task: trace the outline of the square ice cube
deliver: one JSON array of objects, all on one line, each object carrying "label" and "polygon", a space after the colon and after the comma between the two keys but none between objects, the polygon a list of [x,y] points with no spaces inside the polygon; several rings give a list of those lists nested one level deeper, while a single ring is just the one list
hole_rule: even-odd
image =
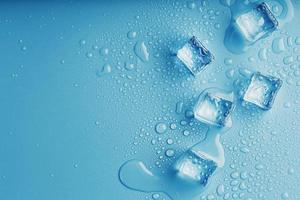
[{"label": "square ice cube", "polygon": [[255,6],[249,11],[245,13],[244,13],[237,17],[236,22],[237,26],[243,35],[244,35],[245,39],[252,43],[256,42],[256,41],[265,36],[266,36],[272,32],[277,28],[278,24],[278,22],[266,3],[262,3]]},{"label": "square ice cube", "polygon": [[226,123],[229,118],[231,113],[234,109],[233,98],[233,94],[227,95],[220,93],[215,93],[207,92],[203,94],[201,94],[195,107],[194,108],[194,115],[196,119],[204,123],[212,125],[224,127]]},{"label": "square ice cube", "polygon": [[248,85],[243,95],[243,100],[247,102],[251,103],[265,110],[267,110],[271,108],[276,97],[277,93],[282,85],[282,81],[278,78],[270,76],[263,75],[259,72],[257,72],[252,75]]},{"label": "square ice cube", "polygon": [[186,181],[195,182],[197,182],[204,186],[206,185],[209,178],[214,172],[217,168],[217,164],[213,161],[205,158],[200,155],[197,154],[191,150],[187,150],[177,161],[174,166],[175,171],[177,176],[182,179]]},{"label": "square ice cube", "polygon": [[191,72],[194,76],[198,75],[208,64],[212,62],[213,58],[213,56],[195,36],[193,36],[184,46],[177,51],[177,56]]}]

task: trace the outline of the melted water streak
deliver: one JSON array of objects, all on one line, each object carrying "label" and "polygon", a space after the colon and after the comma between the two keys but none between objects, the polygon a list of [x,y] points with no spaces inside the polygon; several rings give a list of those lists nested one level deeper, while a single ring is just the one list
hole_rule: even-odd
[{"label": "melted water streak", "polygon": [[[142,161],[136,160],[129,160],[120,167],[119,174],[119,178],[122,184],[128,188],[134,190],[142,192],[160,192],[164,193],[169,196],[173,200],[190,200],[197,199],[203,191],[205,186],[197,182],[193,181],[185,181],[181,179],[177,176],[176,171],[172,168],[168,169],[165,175],[161,176],[157,176],[148,169]],[[198,143],[192,147],[190,149],[203,155],[203,150],[210,155],[209,159],[215,161],[219,168],[223,166],[225,161],[224,158],[224,151],[222,146],[220,142],[220,134],[226,132],[230,127],[225,128],[211,128],[208,130],[206,139],[202,142]]]},{"label": "melted water streak", "polygon": [[134,160],[130,160],[125,163],[120,169],[119,176],[121,183],[130,189],[143,192],[160,192],[164,193],[169,196],[173,200],[191,200],[198,196],[203,190],[202,186],[194,183],[184,182],[178,180],[173,171],[169,169],[169,172],[163,176],[157,176],[150,171],[144,164],[142,161]]}]

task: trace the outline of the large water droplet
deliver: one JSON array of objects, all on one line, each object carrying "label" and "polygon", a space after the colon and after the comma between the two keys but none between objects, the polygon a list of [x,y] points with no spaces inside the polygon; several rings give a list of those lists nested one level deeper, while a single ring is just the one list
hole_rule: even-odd
[{"label": "large water droplet", "polygon": [[149,53],[147,48],[145,44],[146,43],[142,41],[138,41],[135,45],[134,47],[134,51],[137,57],[141,59],[144,63],[145,62],[149,60]]}]

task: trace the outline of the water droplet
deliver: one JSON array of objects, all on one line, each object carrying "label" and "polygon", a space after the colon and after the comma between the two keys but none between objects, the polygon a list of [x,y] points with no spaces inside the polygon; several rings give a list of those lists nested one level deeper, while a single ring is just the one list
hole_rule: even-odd
[{"label": "water droplet", "polygon": [[289,198],[289,194],[287,192],[283,192],[285,193],[282,193],[281,197],[284,199],[288,199]]},{"label": "water droplet", "polygon": [[100,55],[104,56],[108,55],[109,51],[109,49],[107,48],[101,48],[99,54],[100,52]]},{"label": "water droplet", "polygon": [[232,79],[234,77],[235,71],[234,69],[228,69],[225,74],[228,79]]},{"label": "water droplet", "polygon": [[21,49],[22,51],[26,51],[27,49],[27,47],[26,46],[22,46]]},{"label": "water droplet", "polygon": [[184,102],[180,101],[178,103],[177,101],[176,108],[176,113],[178,114],[182,113],[183,107],[183,103]]},{"label": "water droplet", "polygon": [[224,60],[224,64],[228,66],[233,64],[233,60],[230,58],[225,58]]},{"label": "water droplet", "polygon": [[222,184],[218,185],[218,186],[216,190],[218,196],[222,196],[225,192],[225,188],[223,184]]},{"label": "water droplet", "polygon": [[261,48],[258,54],[258,58],[259,56],[260,60],[265,61],[268,59],[268,55],[267,52],[268,52],[266,48],[262,48],[262,50]]},{"label": "water droplet", "polygon": [[85,46],[86,42],[85,40],[81,40],[80,39],[79,44],[83,46],[84,44]]},{"label": "water droplet", "polygon": [[90,52],[87,52],[86,55],[87,58],[92,58],[93,56],[94,55]]},{"label": "water droplet", "polygon": [[193,111],[188,109],[187,111],[186,109],[185,116],[187,118],[193,118],[194,116],[194,115]]},{"label": "water droplet", "polygon": [[277,38],[275,38],[272,43],[272,49],[274,53],[278,54],[285,51],[284,39],[281,37]]},{"label": "water droplet", "polygon": [[247,153],[251,151],[246,147],[241,147],[240,150],[242,153]]},{"label": "water droplet", "polygon": [[125,64],[125,69],[127,69],[129,71],[133,70],[135,67],[135,65],[133,63],[127,62]]},{"label": "water droplet", "polygon": [[300,45],[300,37],[296,37],[295,39],[295,43],[296,45]]},{"label": "water droplet", "polygon": [[152,195],[152,199],[156,200],[159,199],[160,195],[156,193]]},{"label": "water droplet", "polygon": [[191,1],[187,2],[187,7],[190,9],[194,9],[196,6],[195,2]]},{"label": "water droplet", "polygon": [[239,177],[239,172],[235,171],[236,172],[233,172],[230,174],[231,178],[236,179]]},{"label": "water droplet", "polygon": [[134,31],[130,31],[127,33],[127,37],[130,39],[132,39],[136,38],[137,34],[138,33]]},{"label": "water droplet", "polygon": [[167,151],[166,149],[165,155],[168,157],[173,157],[175,153],[176,152],[172,149],[168,149]]},{"label": "water droplet", "polygon": [[177,127],[178,126],[174,123],[171,123],[170,125],[170,129],[175,130]]},{"label": "water droplet", "polygon": [[168,138],[166,142],[168,142],[166,143],[170,145],[173,144],[173,140],[170,138],[169,139]]},{"label": "water droplet", "polygon": [[285,64],[289,64],[293,63],[294,59],[293,60],[293,56],[287,56],[283,58],[284,65]]},{"label": "water droplet", "polygon": [[164,133],[165,131],[166,133],[167,127],[165,123],[158,123],[155,128],[155,131],[160,134]]},{"label": "water droplet", "polygon": [[134,51],[137,57],[141,59],[144,63],[145,62],[149,60],[149,53],[147,48],[145,44],[145,42],[141,41],[139,41],[135,44]]},{"label": "water droplet", "polygon": [[97,71],[97,75],[100,76],[111,73],[112,69],[111,65],[107,64],[104,64],[102,68]]},{"label": "water droplet", "polygon": [[260,170],[264,169],[264,166],[261,164],[257,164],[256,166],[255,164],[255,169]]},{"label": "water droplet", "polygon": [[291,103],[289,102],[285,102],[284,105],[285,108],[290,108],[291,107]]},{"label": "water droplet", "polygon": [[220,0],[220,3],[225,6],[228,7],[229,7],[235,3],[235,0]]},{"label": "water droplet", "polygon": [[294,170],[295,169],[292,168],[288,169],[288,174],[290,174],[290,175],[294,174]]},{"label": "water droplet", "polygon": [[184,136],[189,136],[190,134],[191,133],[187,130],[184,130],[183,133]]}]

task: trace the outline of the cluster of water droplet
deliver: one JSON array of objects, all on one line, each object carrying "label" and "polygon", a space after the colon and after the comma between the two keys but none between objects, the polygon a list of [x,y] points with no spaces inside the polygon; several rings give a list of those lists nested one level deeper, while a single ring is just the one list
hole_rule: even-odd
[{"label": "cluster of water droplet", "polygon": [[[147,114],[138,126],[137,130],[133,130],[134,134],[133,141],[130,141],[130,151],[126,151],[126,158],[131,158],[143,151],[149,151],[152,162],[148,165],[150,169],[155,169],[161,173],[172,164],[180,154],[193,144],[204,139],[207,128],[193,119],[193,113],[191,109],[200,91],[216,82],[216,74],[223,73],[228,80],[233,80],[237,73],[251,73],[244,69],[256,64],[255,68],[281,78],[290,86],[300,86],[300,38],[292,36],[285,31],[276,32],[273,37],[267,38],[259,44],[259,51],[250,52],[247,60],[237,61],[229,56],[224,59],[224,63],[219,63],[194,79],[182,65],[174,62],[170,51],[175,43],[181,43],[189,36],[196,34],[201,35],[201,40],[206,46],[215,40],[217,32],[224,28],[220,20],[226,11],[211,6],[208,0],[182,2],[176,1],[172,3],[173,9],[168,9],[155,1],[156,10],[151,16],[141,11],[132,21],[127,22],[129,32],[123,33],[125,40],[121,43],[116,43],[108,36],[104,36],[93,42],[83,39],[79,41],[79,54],[84,55],[92,71],[99,79],[102,86],[106,84],[105,79],[113,79],[117,84],[111,89],[112,95],[119,96],[119,102],[133,113],[144,112],[143,105],[147,104],[153,106],[153,112]],[[289,194],[280,188],[284,184],[275,181],[278,173],[295,174],[292,167],[286,168],[277,160],[289,153],[285,147],[280,146],[280,142],[276,137],[277,131],[272,128],[272,123],[278,123],[275,117],[262,118],[259,110],[249,109],[240,106],[234,116],[234,121],[240,123],[241,130],[232,130],[231,133],[236,132],[233,140],[224,138],[223,143],[226,153],[227,162],[230,167],[226,168],[222,176],[217,176],[217,182],[222,183],[207,191],[200,199],[242,199],[246,196],[253,196],[246,200],[257,199],[266,199],[265,193],[278,190],[280,194],[274,192],[274,198],[289,199]],[[299,94],[292,94],[294,101],[290,102],[283,102],[284,108],[295,108],[292,112],[300,112],[294,107],[299,106]],[[145,199],[165,199],[164,195],[153,193]],[[281,152],[274,155],[269,149],[280,148],[275,152]],[[290,127],[296,129],[297,124],[296,119]],[[196,17],[192,17],[187,11],[194,12]],[[299,160],[291,160],[290,163],[299,163]],[[165,27],[162,31],[156,32],[161,27]],[[161,19],[170,23],[165,25]],[[280,134],[289,134],[287,130]],[[283,126],[287,121],[281,120]],[[100,88],[97,92],[102,96]],[[267,184],[273,182],[272,187]],[[231,83],[224,84],[229,87]],[[153,24],[144,26],[141,24]],[[271,167],[269,163],[275,163]],[[273,10],[277,10],[276,5]]]}]

